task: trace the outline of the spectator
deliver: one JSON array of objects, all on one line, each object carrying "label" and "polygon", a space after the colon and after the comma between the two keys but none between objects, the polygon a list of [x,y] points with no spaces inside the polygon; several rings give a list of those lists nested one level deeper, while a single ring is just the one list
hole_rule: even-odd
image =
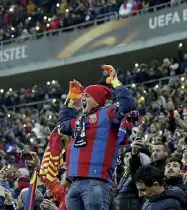
[{"label": "spectator", "polygon": [[134,178],[137,188],[139,192],[139,196],[147,199],[142,208],[142,210],[155,210],[153,209],[161,210],[172,209],[179,210],[183,210],[185,207],[187,203],[186,196],[184,192],[180,188],[171,186],[169,187],[165,187],[164,189],[164,176],[162,171],[153,166],[148,165],[150,166],[144,166],[138,170]]},{"label": "spectator", "polygon": [[[66,202],[67,200],[67,209],[77,209],[78,205],[80,209],[89,209],[91,205],[93,209],[100,209],[102,205],[103,209],[108,209],[109,197],[109,181],[110,183],[112,178],[109,174],[109,170],[113,170],[109,164],[111,160],[115,157],[115,150],[107,154],[107,159],[106,168],[101,169],[104,160],[100,157],[96,163],[92,158],[89,163],[84,158],[79,162],[77,162],[82,152],[90,157],[89,150],[85,150],[87,143],[91,146],[91,137],[85,125],[85,119],[89,122],[92,129],[95,122],[99,120],[97,116],[103,117],[103,123],[106,119],[103,132],[107,132],[112,128],[108,122],[113,119],[116,119],[116,123],[121,121],[120,114],[119,116],[116,107],[111,108],[107,107],[103,109],[104,105],[106,100],[111,98],[111,90],[106,87],[98,85],[89,86],[85,88],[82,100],[82,105],[83,113],[77,121],[75,117],[73,110],[69,108],[72,107],[72,103],[69,103],[70,101],[74,103],[74,101],[80,99],[83,90],[78,82],[75,81],[70,83],[69,96],[70,97],[66,104],[62,108],[59,122],[63,133],[66,134],[71,135],[72,129],[76,126],[77,133],[75,133],[75,139],[72,139],[69,145],[68,151],[70,151],[70,145],[74,148],[71,152],[67,152],[67,167],[69,168],[67,172],[67,177],[73,181],[68,192]],[[130,111],[135,109],[134,100],[127,89],[123,87],[117,77],[114,80],[115,70],[111,65],[103,65],[102,68],[110,73],[110,77],[107,79],[108,83],[112,84],[116,91],[116,98],[118,99],[121,112],[125,114]],[[117,137],[115,130],[111,130],[112,140],[104,135],[101,140],[110,142],[108,143],[116,142],[113,148],[115,148],[119,146],[120,141],[114,141]],[[103,143],[98,146],[96,143],[93,149],[95,151],[94,158],[99,154],[104,154],[105,146]],[[96,201],[92,199],[99,194],[95,194],[95,193],[99,182],[99,191],[104,193],[100,194],[100,199]],[[85,167],[88,169],[93,166],[94,170],[89,172],[85,172]],[[78,186],[79,192],[77,193],[72,189],[76,186]],[[115,111],[114,115],[107,115]],[[98,132],[101,127],[97,125]],[[93,193],[88,194],[88,189]],[[75,164],[79,167],[74,168]],[[123,98],[124,94],[127,98]],[[77,153],[78,157],[74,157]],[[99,173],[102,169],[103,173]],[[99,115],[103,112],[104,115]],[[119,124],[114,125],[119,127]],[[72,157],[76,158],[73,161]],[[87,196],[90,196],[89,200]]]},{"label": "spectator", "polygon": [[29,4],[27,6],[27,11],[29,15],[30,15],[34,14],[32,13],[36,11],[37,7],[35,3],[34,4],[33,0],[29,0]]},{"label": "spectator", "polygon": [[166,147],[167,146],[161,143],[157,143],[157,144],[152,145],[152,165],[153,165],[163,171],[164,171],[165,166],[165,162],[166,160],[169,156],[169,149]]},{"label": "spectator", "polygon": [[187,67],[187,54],[183,54],[181,47],[179,47],[178,53],[179,53],[180,67],[180,74],[184,73]]},{"label": "spectator", "polygon": [[113,206],[113,210],[120,210],[124,209],[124,205],[127,209],[128,210],[135,210],[140,209],[141,205],[142,205],[141,201],[138,197],[138,195],[137,190],[132,181],[132,176],[134,172],[130,170],[132,164],[130,160],[133,154],[134,156],[139,155],[140,155],[141,164],[144,165],[150,164],[150,162],[151,162],[149,158],[146,154],[142,153],[139,154],[139,152],[136,147],[133,146],[136,145],[137,142],[133,142],[132,149],[130,148],[126,148],[124,154],[124,166],[125,168],[124,173],[117,188],[117,191],[114,199]]},{"label": "spectator", "polygon": [[125,2],[120,6],[119,13],[120,16],[125,17],[129,16],[131,14],[133,6],[132,0],[128,0],[127,3]]},{"label": "spectator", "polygon": [[60,15],[64,16],[66,12],[66,11],[68,8],[68,1],[66,0],[62,0],[60,4],[58,12],[59,14]]},{"label": "spectator", "polygon": [[56,30],[60,28],[60,19],[58,17],[54,16],[52,18],[51,24],[50,22],[49,30]]},{"label": "spectator", "polygon": [[184,185],[182,174],[182,169],[183,165],[181,161],[174,158],[171,158],[166,161],[165,171],[165,175],[166,177],[164,181],[165,181],[165,183],[169,186],[175,186],[181,188],[187,195],[187,186]]}]

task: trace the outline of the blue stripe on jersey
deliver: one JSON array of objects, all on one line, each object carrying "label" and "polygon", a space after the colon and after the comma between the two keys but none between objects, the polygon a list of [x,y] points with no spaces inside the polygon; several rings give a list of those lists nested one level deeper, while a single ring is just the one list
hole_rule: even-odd
[{"label": "blue stripe on jersey", "polygon": [[[107,114],[108,110],[107,108],[101,108],[103,109],[99,110],[98,119],[98,127],[94,142],[94,146],[93,146],[91,158],[90,163],[89,176],[92,176],[101,177],[102,168],[104,160],[107,143],[110,128],[110,124],[109,119]],[[99,140],[101,139],[101,135],[103,140]]]},{"label": "blue stripe on jersey", "polygon": [[74,147],[74,141],[71,146],[70,154],[69,159],[69,165],[68,176],[77,176],[78,172],[78,162],[79,158],[80,148],[78,148]]}]

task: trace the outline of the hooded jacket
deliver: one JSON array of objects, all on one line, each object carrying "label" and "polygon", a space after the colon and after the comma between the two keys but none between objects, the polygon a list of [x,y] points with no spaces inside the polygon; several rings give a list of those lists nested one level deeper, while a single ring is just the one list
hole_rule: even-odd
[{"label": "hooded jacket", "polygon": [[185,210],[187,206],[187,200],[186,195],[184,192],[184,191],[177,187],[170,186],[165,188],[165,191],[155,198],[148,200],[145,202],[142,208],[142,210]]}]

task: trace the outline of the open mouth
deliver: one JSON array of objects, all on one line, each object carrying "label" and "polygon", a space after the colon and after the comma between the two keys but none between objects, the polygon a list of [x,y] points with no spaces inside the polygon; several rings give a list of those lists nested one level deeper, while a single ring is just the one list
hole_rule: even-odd
[{"label": "open mouth", "polygon": [[171,174],[176,172],[172,171],[169,171],[170,172],[167,172]]},{"label": "open mouth", "polygon": [[153,156],[153,159],[157,159],[157,156]]},{"label": "open mouth", "polygon": [[82,106],[84,110],[87,106],[87,104],[85,100],[83,101],[82,102]]}]

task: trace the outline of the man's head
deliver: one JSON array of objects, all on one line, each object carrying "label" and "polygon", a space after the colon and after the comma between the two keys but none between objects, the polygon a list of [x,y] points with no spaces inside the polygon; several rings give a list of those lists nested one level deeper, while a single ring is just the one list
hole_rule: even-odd
[{"label": "man's head", "polygon": [[151,133],[156,133],[157,132],[157,128],[156,128],[155,124],[151,124],[150,129]]},{"label": "man's head", "polygon": [[183,165],[181,161],[175,158],[170,158],[166,161],[165,172],[165,176],[168,178],[173,177],[177,177],[182,173],[182,169]]},{"label": "man's head", "polygon": [[97,107],[101,107],[105,105],[105,102],[106,100],[111,98],[112,93],[110,89],[104,86],[100,85],[91,85],[87,87],[86,87],[83,93],[82,98],[82,107],[83,113],[88,114],[89,114],[92,109]]},{"label": "man's head", "polygon": [[167,159],[167,158],[169,154],[169,152],[167,148],[164,144],[158,143],[156,145],[155,143],[152,147],[152,160],[153,162],[161,160],[163,160]]},{"label": "man's head", "polygon": [[166,123],[166,119],[164,114],[162,113],[161,113],[158,118],[160,126],[161,125],[165,125]]},{"label": "man's head", "polygon": [[144,197],[148,199],[160,195],[164,190],[163,184],[164,182],[164,175],[162,171],[155,167],[150,165],[146,166],[144,166],[139,169],[136,173],[134,177],[134,180],[136,184],[136,186],[139,192],[139,197]]},{"label": "man's head", "polygon": [[129,162],[131,158],[132,157],[131,152],[126,152],[124,155],[124,165],[127,167],[129,167]]}]

